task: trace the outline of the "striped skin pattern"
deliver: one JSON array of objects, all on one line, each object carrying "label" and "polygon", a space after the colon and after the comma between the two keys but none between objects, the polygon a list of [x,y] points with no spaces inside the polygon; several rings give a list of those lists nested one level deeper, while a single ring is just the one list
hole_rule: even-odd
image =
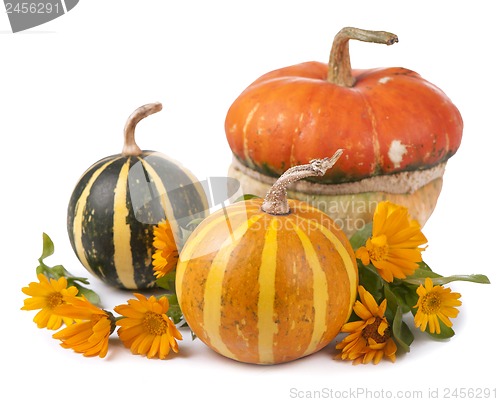
[{"label": "striped skin pattern", "polygon": [[140,156],[124,156],[120,154],[105,158],[97,162],[84,173],[77,184],[70,199],[67,216],[67,228],[71,244],[78,258],[85,267],[103,281],[114,287],[126,289],[144,289],[155,285],[152,262],[154,230],[154,225],[165,218],[169,220],[178,248],[180,248],[182,230],[193,218],[204,217],[208,207],[208,202],[202,187],[191,173],[174,161],[162,154],[145,150]]},{"label": "striped skin pattern", "polygon": [[350,316],[357,292],[358,274],[354,254],[347,237],[338,229],[327,215],[303,202],[289,200],[291,213],[287,215],[270,215],[261,210],[262,199],[253,199],[234,204],[209,216],[194,231],[183,248],[177,268],[176,291],[182,312],[191,329],[201,340],[218,353],[237,361],[259,364],[275,364],[290,361],[316,352],[332,341]]}]

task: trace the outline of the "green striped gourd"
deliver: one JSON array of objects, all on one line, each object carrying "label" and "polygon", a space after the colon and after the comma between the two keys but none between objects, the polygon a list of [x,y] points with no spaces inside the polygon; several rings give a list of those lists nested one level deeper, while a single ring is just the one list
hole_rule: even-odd
[{"label": "green striped gourd", "polygon": [[273,364],[291,361],[316,352],[332,341],[349,317],[357,295],[358,273],[353,250],[346,236],[328,215],[304,202],[286,199],[286,186],[293,181],[309,176],[319,176],[332,166],[339,154],[334,157],[313,161],[308,165],[297,166],[286,171],[271,188],[264,199],[254,199],[237,202],[210,215],[199,224],[188,239],[181,253],[176,273],[176,292],[182,312],[192,331],[208,346],[223,356],[239,361],[257,364]]},{"label": "green striped gourd", "polygon": [[135,142],[135,128],[137,123],[145,117],[162,109],[161,103],[152,103],[138,108],[129,118],[125,126],[124,135],[125,139],[122,153],[104,158],[93,164],[81,177],[75,187],[70,199],[67,214],[67,228],[71,244],[79,260],[92,273],[106,283],[114,287],[126,289],[144,289],[155,285],[152,262],[154,230],[154,226],[164,219],[169,221],[178,248],[182,247],[182,231],[191,220],[205,216],[208,204],[203,188],[191,172],[172,159],[160,153],[152,151],[142,151]]}]

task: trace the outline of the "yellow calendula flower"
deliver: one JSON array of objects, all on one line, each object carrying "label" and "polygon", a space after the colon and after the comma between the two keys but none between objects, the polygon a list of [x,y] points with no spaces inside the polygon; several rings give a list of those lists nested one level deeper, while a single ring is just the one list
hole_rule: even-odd
[{"label": "yellow calendula flower", "polygon": [[55,311],[79,321],[61,330],[52,336],[61,341],[61,346],[65,348],[70,348],[86,357],[91,357],[98,356],[103,359],[107,354],[109,337],[115,328],[115,319],[112,314],[94,305],[84,298],[68,297],[66,299],[67,303],[58,307]]},{"label": "yellow calendula flower", "polygon": [[115,311],[124,317],[117,320],[118,330],[118,335],[126,347],[130,349],[134,354],[138,354],[152,358],[157,357],[161,359],[165,359],[171,350],[178,353],[178,345],[176,340],[182,340],[182,336],[172,321],[166,314],[169,308],[169,303],[167,297],[163,296],[157,300],[155,296],[151,296],[147,298],[143,295],[134,292],[134,296],[138,299],[130,299],[126,305],[120,305],[115,307]]},{"label": "yellow calendula flower", "polygon": [[388,201],[378,203],[374,214],[372,235],[363,246],[356,251],[356,257],[366,265],[371,262],[385,281],[391,282],[396,278],[403,279],[414,273],[422,259],[421,253],[425,248],[421,246],[428,242],[422,232],[419,223],[411,218],[407,208],[394,204]]},{"label": "yellow calendula flower", "polygon": [[59,306],[65,304],[65,297],[77,295],[78,289],[74,286],[68,287],[67,279],[64,277],[57,279],[48,279],[44,274],[37,274],[39,282],[31,282],[27,287],[23,287],[22,292],[31,297],[24,300],[24,306],[20,309],[25,310],[40,310],[35,316],[33,320],[39,328],[46,328],[52,330],[56,330],[60,328],[63,322],[67,325],[73,324],[74,320],[54,312],[54,309]]},{"label": "yellow calendula flower", "polygon": [[418,309],[414,317],[415,326],[421,329],[421,331],[425,331],[428,324],[430,333],[441,334],[441,328],[440,323],[442,323],[451,329],[452,325],[450,318],[456,318],[460,310],[456,308],[462,304],[460,300],[461,294],[456,292],[451,292],[451,288],[446,288],[440,285],[434,286],[431,278],[425,278],[425,285],[420,285],[416,291],[419,297],[417,304],[413,307]]},{"label": "yellow calendula flower", "polygon": [[387,305],[387,300],[384,300],[379,306],[373,297],[363,286],[359,286],[358,290],[360,301],[356,301],[353,309],[356,314],[362,320],[347,323],[343,325],[341,332],[351,333],[335,346],[341,351],[340,358],[343,360],[352,360],[354,365],[361,363],[366,364],[372,362],[377,365],[384,356],[393,362],[395,361],[396,357],[397,346],[392,338],[388,322],[384,315]]},{"label": "yellow calendula flower", "polygon": [[154,274],[156,278],[164,277],[167,273],[171,272],[176,266],[179,256],[178,250],[176,244],[169,222],[164,220],[157,225],[154,229],[154,237],[153,246],[155,249],[153,256],[153,264]]}]

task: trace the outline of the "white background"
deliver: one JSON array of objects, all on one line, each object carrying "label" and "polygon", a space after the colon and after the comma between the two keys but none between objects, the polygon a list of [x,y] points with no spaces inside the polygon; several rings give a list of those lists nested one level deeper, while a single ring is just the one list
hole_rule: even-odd
[{"label": "white background", "polygon": [[[446,388],[495,388],[500,395],[496,364],[499,360],[498,333],[499,230],[498,199],[493,192],[498,185],[499,107],[498,13],[494,12],[495,1],[291,1],[255,0],[251,2],[224,1],[82,0],[72,11],[58,19],[25,32],[12,34],[4,9],[0,5],[0,135],[2,158],[1,220],[0,365],[5,370],[0,380],[0,400],[66,400],[194,400],[198,399],[287,401],[301,398],[298,391],[384,391],[396,398],[398,391],[421,391],[426,399],[430,388],[444,394]],[[448,162],[444,187],[436,210],[423,230],[430,243],[423,257],[434,270],[444,275],[479,273],[488,274],[493,284],[453,283],[452,290],[462,292],[463,306],[454,326],[457,335],[448,342],[436,342],[418,334],[410,352],[393,363],[353,367],[350,363],[332,360],[334,343],[313,356],[283,365],[262,367],[234,362],[218,355],[185,333],[179,354],[166,361],[152,360],[130,354],[113,334],[107,358],[86,358],[60,347],[50,331],[38,329],[32,321],[35,312],[20,311],[24,298],[20,288],[35,280],[35,268],[41,251],[42,231],[51,235],[56,248],[50,264],[62,264],[75,275],[89,276],[73,255],[66,232],[66,208],[73,187],[83,171],[98,159],[121,152],[123,126],[131,111],[144,104],[160,100],[165,110],[141,122],[136,132],[138,144],[144,149],[157,149],[179,160],[200,178],[225,175],[232,157],[224,135],[224,118],[231,103],[249,83],[267,71],[305,61],[327,61],[333,36],[345,25],[397,33],[401,42],[390,47],[351,42],[352,65],[356,68],[403,66],[416,71],[443,90],[461,110],[465,125],[463,141],[458,153]],[[107,310],[127,300],[131,293],[111,290],[92,278],[92,287],[99,292]]]}]

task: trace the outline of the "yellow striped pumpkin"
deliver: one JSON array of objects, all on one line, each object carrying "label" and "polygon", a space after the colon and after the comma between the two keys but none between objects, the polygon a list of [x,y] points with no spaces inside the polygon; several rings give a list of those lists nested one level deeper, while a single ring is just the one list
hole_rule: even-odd
[{"label": "yellow striped pumpkin", "polygon": [[126,289],[143,289],[155,286],[155,279],[152,263],[154,226],[164,219],[168,220],[179,249],[181,244],[183,228],[194,218],[204,217],[209,205],[202,187],[191,172],[172,159],[160,153],[152,151],[143,151],[135,144],[134,133],[136,123],[150,114],[161,110],[161,104],[155,103],[139,107],[130,117],[125,127],[125,145],[122,153],[104,158],[92,165],[81,177],[76,185],[69,201],[67,217],[67,227],[71,244],[79,260],[92,273],[106,283],[114,287]]},{"label": "yellow striped pumpkin", "polygon": [[288,200],[285,211],[271,211],[267,207],[274,185],[266,198],[241,201],[214,213],[204,220],[190,236],[181,253],[176,276],[176,292],[183,315],[194,334],[215,351],[227,357],[243,362],[259,364],[273,364],[291,361],[318,351],[332,341],[350,316],[356,296],[358,276],[354,253],[346,236],[326,214],[304,202]]}]

